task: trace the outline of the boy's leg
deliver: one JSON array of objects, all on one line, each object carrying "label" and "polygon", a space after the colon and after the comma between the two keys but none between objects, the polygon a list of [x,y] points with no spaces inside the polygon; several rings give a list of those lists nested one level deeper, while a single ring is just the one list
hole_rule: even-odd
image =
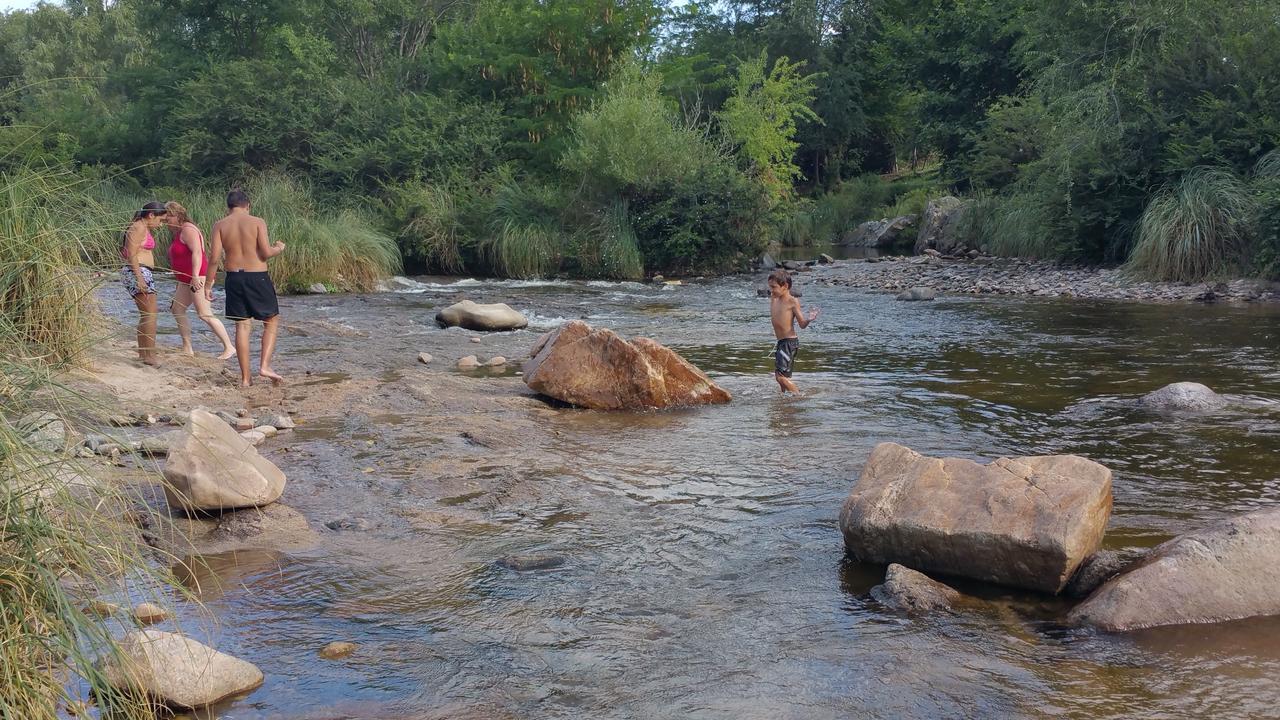
[{"label": "boy's leg", "polygon": [[786,393],[787,392],[797,393],[799,391],[790,378],[785,376],[780,373],[776,373],[775,376],[780,386],[782,392]]},{"label": "boy's leg", "polygon": [[241,374],[241,387],[247,387],[251,386],[250,367],[250,345],[252,329],[252,320],[248,319],[236,320],[236,335],[235,340],[238,362]]},{"label": "boy's leg", "polygon": [[282,376],[274,372],[271,367],[271,362],[274,351],[279,324],[279,315],[275,315],[264,321],[259,375],[271,379],[273,383],[278,383],[283,380]]}]

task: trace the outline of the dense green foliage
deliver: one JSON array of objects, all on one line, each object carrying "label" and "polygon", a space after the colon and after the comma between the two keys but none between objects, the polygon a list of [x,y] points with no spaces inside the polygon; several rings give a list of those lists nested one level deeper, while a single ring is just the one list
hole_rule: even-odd
[{"label": "dense green foliage", "polygon": [[[0,120],[13,128],[0,146],[0,163],[93,166],[126,172],[146,188],[219,188],[268,172],[305,179],[324,208],[356,209],[397,242],[408,261],[433,270],[521,275],[556,273],[634,277],[646,273],[737,268],[769,242],[828,243],[865,220],[920,209],[931,194],[960,193],[981,207],[967,223],[977,243],[1002,252],[1093,262],[1122,262],[1142,243],[1134,269],[1181,279],[1238,271],[1275,272],[1275,179],[1254,169],[1280,142],[1280,25],[1273,2],[1206,0],[729,0],[670,3],[660,0],[437,0],[341,1],[70,0],[4,16],[0,24]],[[1231,242],[1210,243],[1212,262],[1183,264],[1177,273],[1152,262],[1185,248],[1186,213],[1172,206],[1202,179],[1232,175],[1252,214],[1232,221]],[[1229,198],[1213,192],[1199,198],[1214,205]]]}]

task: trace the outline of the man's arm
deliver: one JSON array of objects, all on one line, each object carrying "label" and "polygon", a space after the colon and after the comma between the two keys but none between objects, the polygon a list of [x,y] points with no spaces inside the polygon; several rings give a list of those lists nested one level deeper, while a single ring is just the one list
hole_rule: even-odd
[{"label": "man's arm", "polygon": [[223,250],[223,244],[221,234],[220,223],[215,223],[212,232],[210,255],[208,259],[204,290],[206,298],[211,300],[214,281],[218,267],[222,260]]},{"label": "man's arm", "polygon": [[273,244],[270,242],[266,225],[264,221],[257,220],[257,248],[260,257],[265,260],[280,254],[285,248],[285,243],[278,241]]}]

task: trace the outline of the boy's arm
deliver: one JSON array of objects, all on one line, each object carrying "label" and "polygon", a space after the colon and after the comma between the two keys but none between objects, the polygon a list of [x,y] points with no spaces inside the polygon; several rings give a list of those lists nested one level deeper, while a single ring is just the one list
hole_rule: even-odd
[{"label": "boy's arm", "polygon": [[263,260],[268,259],[277,255],[284,251],[285,247],[285,243],[277,241],[274,245],[270,242],[266,225],[264,221],[258,220],[257,225],[257,247],[259,255]]},{"label": "boy's arm", "polygon": [[797,323],[801,329],[807,328],[813,321],[817,319],[819,312],[816,308],[811,310],[809,316],[805,316],[799,299],[793,299],[793,313]]}]

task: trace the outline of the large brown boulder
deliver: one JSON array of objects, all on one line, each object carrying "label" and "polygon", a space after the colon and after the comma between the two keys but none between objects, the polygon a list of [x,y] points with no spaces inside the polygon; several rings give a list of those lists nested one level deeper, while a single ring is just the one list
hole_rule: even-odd
[{"label": "large brown boulder", "polygon": [[439,311],[436,316],[436,322],[443,327],[451,327],[456,326],[475,331],[503,331],[523,328],[528,325],[527,317],[504,303],[478,304],[469,300],[464,300]]},{"label": "large brown boulder", "polygon": [[1155,548],[1150,555],[1133,569],[1109,580],[1072,611],[1070,621],[1116,632],[1163,625],[1217,622],[1256,616],[1280,614],[1280,574],[1275,567],[1280,555],[1280,506],[1233,517],[1188,534],[1181,535]]},{"label": "large brown boulder", "polygon": [[272,463],[259,455],[256,449],[223,420],[204,410],[196,409],[191,412],[186,428],[172,442],[163,472],[166,483],[166,493],[170,506],[190,512],[219,512],[239,508],[263,506],[277,500],[282,494],[286,480],[284,473]]},{"label": "large brown boulder", "polygon": [[200,708],[256,688],[264,681],[263,673],[251,663],[217,651],[199,642],[181,635],[152,629],[131,632],[120,643],[120,655],[108,661],[104,668],[105,677],[114,686],[122,689],[141,692],[150,698],[172,708]]},{"label": "large brown boulder", "polygon": [[1077,456],[1051,456],[1002,458],[985,465],[967,459],[926,457],[898,444],[882,443],[875,448],[843,507],[840,523],[847,551],[858,560],[883,564],[899,563],[912,568],[1053,593],[1059,593],[1079,564],[1099,547],[1112,508],[1111,471],[1099,464]]},{"label": "large brown boulder", "polygon": [[525,383],[536,392],[581,407],[606,410],[660,408],[730,402],[730,394],[715,384],[703,373],[674,352],[651,339],[639,338],[629,341],[604,328],[594,329],[582,321],[572,321],[540,339],[523,367]]}]

